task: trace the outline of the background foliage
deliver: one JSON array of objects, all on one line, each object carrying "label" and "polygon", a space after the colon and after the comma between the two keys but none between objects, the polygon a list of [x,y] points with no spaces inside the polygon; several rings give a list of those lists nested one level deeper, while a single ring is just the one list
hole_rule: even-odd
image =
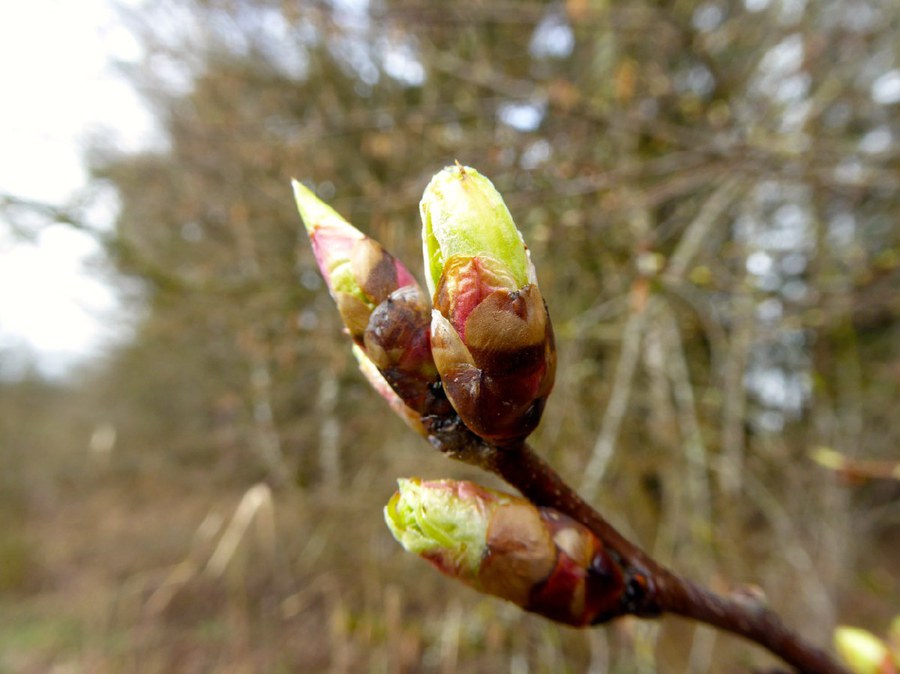
[{"label": "background foliage", "polygon": [[[134,337],[64,383],[29,374],[0,386],[0,671],[38,671],[65,664],[71,671],[732,672],[768,661],[757,649],[674,619],[578,632],[549,624],[452,584],[400,550],[382,524],[381,510],[397,476],[484,478],[438,457],[387,410],[358,374],[291,201],[289,179],[302,179],[354,223],[418,270],[418,199],[431,174],[457,159],[490,177],[504,196],[532,251],[558,336],[559,380],[533,444],[616,523],[666,563],[707,584],[757,583],[790,624],[824,644],[837,620],[880,631],[899,605],[900,488],[890,480],[849,482],[810,461],[810,451],[825,446],[855,459],[896,459],[899,440],[900,200],[900,7],[893,0],[649,2],[313,2],[165,0],[122,8],[122,19],[142,45],[142,60],[122,66],[158,117],[159,142],[141,154],[124,154],[98,140],[90,155],[94,192],[118,195],[115,230],[97,233],[109,254],[111,281],[126,287]],[[62,218],[78,227],[91,201],[89,193]]]}]

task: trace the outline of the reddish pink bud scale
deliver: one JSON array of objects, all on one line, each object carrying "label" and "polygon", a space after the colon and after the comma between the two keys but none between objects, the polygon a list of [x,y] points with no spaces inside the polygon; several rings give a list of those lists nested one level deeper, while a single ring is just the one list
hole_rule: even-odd
[{"label": "reddish pink bud scale", "polygon": [[442,295],[436,302],[440,305],[452,304],[447,314],[450,321],[464,342],[466,338],[466,324],[469,317],[474,310],[487,296],[496,291],[509,291],[493,282],[496,276],[485,269],[484,264],[480,258],[474,257],[458,265],[448,264],[448,268],[458,273],[457,280],[453,292],[452,301],[448,301],[446,283],[439,288]]},{"label": "reddish pink bud scale", "polygon": [[530,283],[518,288],[509,286],[514,281],[492,257],[459,258],[455,257],[447,261],[433,300],[437,314],[432,319],[432,345],[436,364],[449,399],[465,424],[477,434],[497,444],[518,442],[536,427],[553,384],[556,360],[552,327],[538,286]]},{"label": "reddish pink bud scale", "polygon": [[553,531],[558,553],[554,568],[543,582],[534,588],[526,609],[557,621],[579,627],[595,623],[599,617],[617,614],[625,587],[624,578],[620,569],[608,556],[601,541],[591,532],[561,513],[547,508],[540,508],[542,517]]},{"label": "reddish pink bud scale", "polygon": [[313,254],[317,264],[323,275],[329,290],[334,291],[331,270],[334,260],[344,258],[349,259],[354,244],[362,239],[363,235],[355,230],[351,231],[339,230],[334,228],[314,226],[309,234]]},{"label": "reddish pink bud scale", "polygon": [[419,286],[416,280],[406,267],[398,260],[394,257],[394,263],[396,268],[397,280],[397,287],[402,288],[408,286]]}]

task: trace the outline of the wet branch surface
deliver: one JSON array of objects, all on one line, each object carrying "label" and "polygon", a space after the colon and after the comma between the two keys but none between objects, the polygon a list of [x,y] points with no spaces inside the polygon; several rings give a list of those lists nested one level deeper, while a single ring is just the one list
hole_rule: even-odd
[{"label": "wet branch surface", "polygon": [[693,582],[666,568],[621,534],[563,480],[560,475],[525,443],[500,447],[488,443],[468,430],[458,419],[434,416],[424,418],[429,440],[436,448],[449,457],[492,472],[517,489],[535,505],[554,508],[582,523],[598,536],[622,568],[627,583],[618,615],[645,617],[673,614],[701,622],[745,638],[763,647],[803,674],[849,674],[828,653],[810,643],[784,625],[780,618],[757,597],[739,594],[723,596]]}]

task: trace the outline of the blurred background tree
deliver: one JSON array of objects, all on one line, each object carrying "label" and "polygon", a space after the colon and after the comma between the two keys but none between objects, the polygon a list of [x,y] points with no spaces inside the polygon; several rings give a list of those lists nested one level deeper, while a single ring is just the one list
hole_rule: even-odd
[{"label": "blurred background tree", "polygon": [[[888,479],[849,484],[809,459],[818,446],[860,459],[898,459],[900,283],[900,8],[893,0],[797,1],[448,3],[352,0],[311,2],[167,0],[121,7],[122,20],[139,42],[142,58],[123,67],[158,119],[159,142],[141,153],[124,153],[97,140],[89,156],[94,190],[112,190],[119,204],[114,229],[101,236],[134,317],[133,338],[61,384],[32,373],[6,379],[0,389],[4,462],[0,548],[0,665],[26,672],[65,662],[78,671],[508,671],[714,672],[769,663],[764,653],[675,619],[573,632],[459,588],[401,552],[382,525],[381,509],[399,475],[474,477],[470,469],[447,463],[394,419],[358,375],[293,206],[289,182],[295,176],[415,269],[420,253],[417,201],[431,174],[457,159],[493,179],[528,241],[557,332],[560,363],[557,385],[533,444],[615,523],[663,561],[704,583],[756,582],[789,624],[825,644],[837,620],[878,629],[898,610],[900,487]],[[244,493],[258,481],[271,485],[277,536],[267,535],[264,499],[234,513]],[[87,196],[61,218],[77,225],[91,204]]]}]

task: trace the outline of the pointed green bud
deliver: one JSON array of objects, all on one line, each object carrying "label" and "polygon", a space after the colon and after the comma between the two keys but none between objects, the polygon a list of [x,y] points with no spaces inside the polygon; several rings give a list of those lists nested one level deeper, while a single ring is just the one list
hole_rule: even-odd
[{"label": "pointed green bud", "polygon": [[440,381],[430,350],[430,309],[425,295],[407,269],[377,242],[359,231],[299,182],[292,181],[298,209],[310,238],[315,258],[345,325],[355,344],[355,352],[363,374],[399,415],[418,432],[424,433],[420,417],[450,409],[442,395],[435,397]]},{"label": "pointed green bud", "polygon": [[552,328],[527,249],[502,199],[490,181],[471,168],[456,165],[437,174],[426,189],[420,205],[426,273],[434,307],[431,326],[433,355],[447,396],[464,423],[475,433],[496,444],[516,443],[531,433],[538,423],[554,381],[556,357]]},{"label": "pointed green bud", "polygon": [[425,481],[414,479],[399,479],[399,489],[385,507],[385,520],[392,533],[405,549],[421,556],[445,574],[458,579],[479,591],[506,599],[525,609],[566,624],[581,626],[602,621],[620,614],[624,583],[621,571],[605,551],[599,539],[588,529],[555,510],[537,507],[524,499],[482,487],[470,482],[449,480]]},{"label": "pointed green bud", "polygon": [[855,674],[882,674],[893,671],[890,654],[886,645],[874,635],[863,629],[841,626],[836,629],[834,636],[835,645],[840,656]]},{"label": "pointed green bud", "polygon": [[372,311],[396,289],[417,283],[407,269],[378,243],[355,228],[302,184],[295,180],[292,183],[297,207],[310,238],[315,258],[332,296],[335,300],[344,323],[355,342],[361,342]]},{"label": "pointed green bud", "polygon": [[434,294],[448,259],[455,256],[469,258],[477,256],[491,256],[508,270],[515,288],[529,283],[529,262],[525,245],[501,196],[492,183],[474,169],[457,165],[444,169],[433,177],[426,189],[420,204],[420,211],[423,223],[423,248],[426,270],[426,282],[430,292]]}]

